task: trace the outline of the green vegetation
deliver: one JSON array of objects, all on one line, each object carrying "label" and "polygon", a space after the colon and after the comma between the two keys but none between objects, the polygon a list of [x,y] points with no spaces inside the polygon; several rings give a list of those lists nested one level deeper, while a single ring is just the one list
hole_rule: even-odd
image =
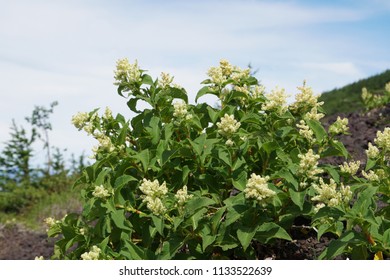
[{"label": "green vegetation", "polygon": [[[77,159],[72,155],[70,163],[66,164],[64,152],[57,147],[51,147],[49,139],[49,132],[52,128],[49,118],[58,102],[53,102],[48,109],[42,106],[36,106],[33,111],[31,117],[25,117],[28,129],[12,120],[10,137],[0,155],[0,223],[12,222],[21,223],[31,228],[39,228],[43,226],[43,219],[49,216],[61,217],[68,211],[76,211],[80,206],[80,195],[70,188],[85,166],[85,159],[83,154]],[[41,140],[43,144],[42,148],[46,155],[45,167],[33,166],[31,163],[36,153],[34,149],[37,140]]]},{"label": "green vegetation", "polygon": [[[223,59],[218,66],[209,68],[208,75],[196,97],[196,104],[189,104],[185,89],[172,83],[173,77],[165,73],[155,80],[139,67],[138,63],[130,64],[126,58],[117,62],[115,77],[119,95],[125,98],[129,109],[137,115],[129,121],[121,113],[114,116],[108,107],[102,115],[96,110],[78,113],[72,120],[76,128],[85,131],[100,142],[94,149],[95,162],[87,167],[75,185],[81,191],[83,198],[83,212],[68,215],[62,219],[47,218],[48,236],[59,236],[52,259],[256,259],[259,245],[266,245],[283,240],[293,240],[290,234],[295,220],[303,218],[311,221],[310,227],[317,232],[319,238],[327,232],[336,237],[321,254],[319,259],[332,259],[340,255],[353,259],[382,258],[390,256],[390,167],[388,163],[390,156],[390,127],[378,132],[375,140],[368,145],[366,164],[354,160],[341,142],[337,140],[339,135],[348,133],[348,119],[339,118],[326,130],[319,121],[325,116],[318,98],[306,84],[300,87],[294,103],[287,105],[285,91],[278,88],[268,93],[250,73],[250,69],[239,69]],[[220,103],[218,109],[197,101],[206,94],[217,95]],[[345,161],[342,165],[325,164],[321,159],[333,156],[343,157]],[[142,111],[136,106],[139,99],[150,105]]]},{"label": "green vegetation", "polygon": [[323,108],[327,115],[342,113],[348,113],[356,111],[363,111],[365,108],[362,98],[362,89],[365,88],[370,92],[376,95],[384,95],[385,93],[384,89],[386,84],[390,82],[390,69],[380,74],[364,79],[358,81],[338,89],[335,89],[329,92],[325,92],[320,96],[319,100],[324,102]]}]

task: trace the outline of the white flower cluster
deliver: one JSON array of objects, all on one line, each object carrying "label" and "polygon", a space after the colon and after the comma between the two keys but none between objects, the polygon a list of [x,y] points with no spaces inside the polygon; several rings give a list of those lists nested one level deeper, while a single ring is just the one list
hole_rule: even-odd
[{"label": "white flower cluster", "polygon": [[368,148],[366,151],[367,157],[370,159],[377,159],[379,156],[381,152],[383,152],[385,160],[389,160],[390,156],[390,127],[386,127],[383,132],[379,131],[377,132],[377,136],[374,140],[374,141],[377,146],[376,146],[369,142],[368,144]]},{"label": "white flower cluster", "polygon": [[220,65],[217,67],[213,67],[209,68],[207,74],[211,79],[212,83],[219,87],[221,87],[225,82],[229,80],[229,79],[233,81],[234,84],[242,84],[242,82],[250,76],[250,69],[244,69],[244,70],[236,66],[232,66],[227,60],[223,59],[221,60],[220,61]]},{"label": "white flower cluster", "polygon": [[44,219],[44,221],[48,227],[50,227],[54,226],[57,222],[54,218],[50,217],[48,217]]},{"label": "white flower cluster", "polygon": [[375,140],[374,141],[377,145],[380,148],[386,152],[390,152],[390,127],[386,127],[383,132],[379,131],[377,132],[377,136]]},{"label": "white flower cluster", "polygon": [[252,98],[256,99],[259,98],[263,97],[265,93],[265,87],[262,85],[256,85],[252,88],[254,89],[251,91]]},{"label": "white flower cluster", "polygon": [[300,123],[296,125],[299,129],[299,134],[305,138],[311,143],[312,142],[314,142],[314,133],[306,123],[304,120],[300,120]]},{"label": "white flower cluster", "polygon": [[113,117],[111,109],[108,107],[106,107],[105,110],[103,117],[103,119],[109,120],[113,119]]},{"label": "white flower cluster", "polygon": [[103,134],[98,134],[100,135],[95,135],[96,139],[99,141],[99,145],[98,146],[94,146],[92,150],[94,150],[93,151],[95,155],[98,151],[99,150],[109,152],[113,152],[115,149],[115,147],[110,138],[110,137],[107,136]]},{"label": "white flower cluster", "polygon": [[216,85],[217,86],[222,86],[223,83],[227,81],[227,79],[224,75],[222,70],[221,67],[210,67],[207,73],[207,74],[211,79],[212,83]]},{"label": "white flower cluster", "polygon": [[264,202],[264,200],[271,197],[275,195],[276,193],[270,189],[269,188],[268,186],[269,176],[262,177],[259,175],[254,174],[256,173],[252,173],[250,179],[249,177],[245,190],[244,188],[245,197],[248,199],[252,198],[255,199],[260,202]]},{"label": "white flower cluster", "polygon": [[187,201],[193,197],[193,195],[189,195],[187,191],[187,187],[185,184],[182,189],[180,189],[176,192],[175,197],[177,199],[177,203],[179,206],[183,206]]},{"label": "white flower cluster", "polygon": [[318,121],[324,117],[326,115],[322,113],[319,113],[318,110],[318,106],[311,108],[310,112],[308,112],[305,114],[305,118],[313,120],[317,120]]},{"label": "white flower cluster", "polygon": [[115,76],[114,77],[116,81],[113,85],[119,85],[126,82],[131,83],[135,83],[141,81],[141,71],[136,60],[134,64],[130,64],[127,58],[123,58],[125,59],[118,59],[116,67],[116,71],[114,71]]},{"label": "white flower cluster", "polygon": [[97,198],[105,198],[111,196],[111,194],[108,189],[107,189],[102,185],[98,185],[100,186],[95,186],[94,191],[92,193],[93,196]]},{"label": "white flower cluster", "polygon": [[36,256],[34,260],[44,260],[44,257],[42,256],[38,256],[40,257]]},{"label": "white flower cluster", "polygon": [[189,114],[187,108],[188,108],[187,104],[183,101],[182,100],[180,101],[176,101],[173,103],[174,109],[174,111],[173,116],[179,120],[179,121],[184,120],[189,120],[193,117],[192,114]]},{"label": "white flower cluster", "polygon": [[143,202],[147,202],[147,207],[153,214],[157,215],[161,215],[165,213],[166,209],[161,200],[165,195],[168,191],[167,186],[166,188],[166,183],[164,182],[160,185],[157,179],[153,181],[148,180],[144,178],[142,183],[140,187],[139,188],[142,192],[144,195],[142,196],[143,200]]},{"label": "white flower cluster", "polygon": [[226,114],[221,118],[221,122],[217,122],[218,132],[219,133],[224,136],[230,137],[235,133],[236,133],[239,128],[241,124],[241,123],[236,120],[235,121],[234,115],[230,115]]},{"label": "white flower cluster", "polygon": [[366,151],[367,157],[371,159],[374,159],[378,157],[380,153],[379,149],[374,145],[373,146],[371,142],[369,142],[368,145],[368,149]]},{"label": "white flower cluster", "polygon": [[89,114],[86,112],[78,112],[76,115],[72,116],[72,123],[77,129],[81,130],[86,124],[89,120]]},{"label": "white flower cluster", "polygon": [[388,82],[387,84],[386,82],[385,89],[386,91],[390,93],[390,82]]},{"label": "white flower cluster", "polygon": [[319,180],[319,184],[313,184],[314,188],[318,194],[312,198],[312,201],[319,201],[321,205],[316,208],[321,208],[325,206],[335,207],[344,203],[348,203],[352,197],[352,192],[349,186],[345,186],[341,184],[339,189],[337,189],[337,185],[333,179],[330,179],[329,184],[325,183],[321,177]]},{"label": "white flower cluster", "polygon": [[285,93],[285,89],[277,87],[273,90],[271,90],[271,93],[267,94],[266,95],[267,100],[266,101],[262,106],[262,110],[266,111],[275,110],[280,114],[282,114],[286,112],[288,108],[287,105],[287,101],[286,101],[289,96]]},{"label": "white flower cluster", "polygon": [[[311,119],[317,119],[317,120],[322,117],[323,117],[323,114],[318,114],[317,112],[317,108],[322,105],[323,105],[323,102],[318,102],[318,99],[319,95],[314,95],[312,88],[306,86],[306,81],[304,81],[303,86],[296,88],[300,91],[295,96],[295,102],[290,106],[291,110],[296,111],[306,112],[306,116],[307,117]],[[309,111],[311,113],[307,114]]]},{"label": "white flower cluster", "polygon": [[348,120],[349,119],[345,118],[342,119],[338,116],[336,121],[331,125],[330,125],[329,129],[329,133],[333,134],[334,135],[341,134],[345,134],[348,130]]},{"label": "white flower cluster", "polygon": [[158,86],[164,89],[170,87],[173,81],[174,77],[169,74],[170,73],[161,72],[160,79],[158,81]]},{"label": "white flower cluster", "polygon": [[341,172],[346,173],[352,176],[356,174],[360,167],[361,162],[359,161],[352,161],[348,163],[346,162],[344,162],[343,165],[339,165],[340,169]]},{"label": "white flower cluster", "polygon": [[81,255],[81,258],[84,260],[98,260],[99,258],[100,252],[101,254],[101,249],[94,245],[89,252],[86,252]]},{"label": "white flower cluster", "polygon": [[362,174],[368,181],[373,182],[377,181],[378,183],[380,180],[380,178],[376,172],[372,170],[369,170],[367,174],[364,170],[361,172]]},{"label": "white flower cluster", "polygon": [[323,170],[319,168],[318,167],[318,160],[321,156],[314,154],[313,149],[309,149],[307,153],[305,154],[298,154],[298,157],[302,160],[300,160],[298,172],[305,175],[310,179],[314,179],[316,175],[323,172]]}]

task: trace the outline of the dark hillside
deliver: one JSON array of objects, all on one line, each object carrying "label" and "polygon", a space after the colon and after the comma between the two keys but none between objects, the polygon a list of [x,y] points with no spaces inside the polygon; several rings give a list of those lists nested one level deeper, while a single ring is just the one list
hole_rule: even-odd
[{"label": "dark hillside", "polygon": [[341,88],[322,93],[320,100],[325,102],[323,106],[326,112],[326,115],[331,115],[341,113],[349,113],[363,110],[363,104],[361,98],[362,88],[367,88],[369,92],[375,93],[379,93],[383,92],[386,83],[390,82],[390,70],[383,71],[383,73],[366,78],[345,86]]}]

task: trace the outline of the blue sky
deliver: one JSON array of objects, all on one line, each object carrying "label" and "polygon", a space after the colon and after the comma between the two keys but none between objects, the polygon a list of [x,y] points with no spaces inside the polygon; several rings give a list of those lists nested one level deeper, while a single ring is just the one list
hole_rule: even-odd
[{"label": "blue sky", "polygon": [[[116,89],[113,85],[113,72],[116,60],[125,57],[132,61],[138,59],[140,66],[156,78],[163,71],[175,75],[175,82],[186,88],[192,101],[209,67],[218,64],[220,59],[224,58],[243,68],[250,64],[258,70],[257,77],[269,90],[278,85],[293,95],[304,79],[318,93],[379,73],[390,68],[390,0],[372,0],[310,1],[306,0],[274,1],[249,0],[233,1],[202,0],[192,1],[136,1],[114,0],[110,1],[66,0],[60,1],[26,0],[0,1],[0,143],[9,139],[9,128],[13,118],[20,123],[30,114],[35,104],[47,106],[56,99],[59,103],[52,118],[54,129],[50,135],[53,144],[77,154],[84,150],[89,153],[95,141],[75,129],[70,122],[71,116],[79,111],[89,111],[95,108],[109,106],[112,110],[130,117],[124,99],[116,95]],[[214,103],[212,99],[203,98],[199,101]]]}]

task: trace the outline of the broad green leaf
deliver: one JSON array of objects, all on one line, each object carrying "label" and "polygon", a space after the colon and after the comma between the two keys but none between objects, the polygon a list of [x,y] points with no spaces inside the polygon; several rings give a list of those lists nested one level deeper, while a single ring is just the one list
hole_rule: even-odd
[{"label": "broad green leaf", "polygon": [[134,177],[130,175],[123,175],[119,177],[115,180],[114,186],[116,189],[121,188],[128,183],[132,181],[140,181]]},{"label": "broad green leaf", "polygon": [[181,99],[185,101],[185,103],[188,103],[188,98],[187,94],[184,89],[174,88],[176,87],[173,87],[169,88],[169,93],[170,97],[175,98]]},{"label": "broad green leaf", "polygon": [[232,166],[232,161],[230,153],[228,149],[221,147],[218,151],[218,158],[224,162],[227,165],[231,168]]},{"label": "broad green leaf", "polygon": [[134,156],[134,158],[139,159],[142,164],[144,172],[146,173],[149,167],[150,159],[150,154],[149,149],[144,149],[146,150],[143,150]]},{"label": "broad green leaf", "polygon": [[290,241],[292,240],[290,236],[286,231],[286,230],[281,227],[278,225],[272,222],[267,222],[258,227],[256,235],[255,234],[256,239],[267,244],[270,240],[275,238],[282,239]]},{"label": "broad green leaf", "polygon": [[359,244],[359,243],[363,244],[366,242],[364,238],[359,234],[353,231],[346,231],[340,238],[336,240],[332,240],[327,248],[323,251],[319,257],[319,259],[333,259],[338,256],[342,254],[345,250],[347,246],[351,243]]},{"label": "broad green leaf", "polygon": [[247,178],[248,176],[246,171],[241,171],[240,173],[238,169],[237,173],[235,170],[233,173],[233,186],[237,189],[243,192],[246,187],[247,182]]},{"label": "broad green leaf", "polygon": [[211,89],[209,86],[205,86],[201,88],[198,92],[195,99],[195,101],[196,103],[198,99],[204,95],[208,94],[212,94],[218,96],[218,93],[212,90]]},{"label": "broad green leaf", "polygon": [[155,216],[156,215],[151,215],[152,220],[156,228],[156,229],[161,236],[164,236],[164,222],[163,218]]},{"label": "broad green leaf", "polygon": [[191,215],[193,213],[199,209],[205,207],[215,204],[215,201],[212,199],[205,197],[196,197],[198,198],[194,198],[188,201],[186,205],[186,212]]},{"label": "broad green leaf", "polygon": [[181,247],[184,245],[185,239],[182,239],[184,238],[174,236],[174,237],[169,238],[169,240],[163,242],[161,254],[158,255],[158,259],[163,260],[165,260],[172,259]]},{"label": "broad green leaf", "polygon": [[298,206],[301,211],[303,211],[304,202],[305,202],[306,191],[296,191],[290,188],[288,191],[290,195],[291,199],[294,203],[294,204]]},{"label": "broad green leaf", "polygon": [[216,123],[217,119],[218,121],[219,116],[219,112],[212,108],[213,107],[208,106],[207,108],[208,114],[212,122],[212,123]]},{"label": "broad green leaf", "polygon": [[244,250],[245,251],[250,244],[255,235],[258,228],[257,224],[256,226],[247,227],[241,226],[237,231],[237,236]]},{"label": "broad green leaf", "polygon": [[314,133],[315,135],[317,140],[321,142],[322,141],[326,138],[327,134],[327,133],[320,122],[316,120],[308,119],[306,120],[305,120],[307,124]]}]

